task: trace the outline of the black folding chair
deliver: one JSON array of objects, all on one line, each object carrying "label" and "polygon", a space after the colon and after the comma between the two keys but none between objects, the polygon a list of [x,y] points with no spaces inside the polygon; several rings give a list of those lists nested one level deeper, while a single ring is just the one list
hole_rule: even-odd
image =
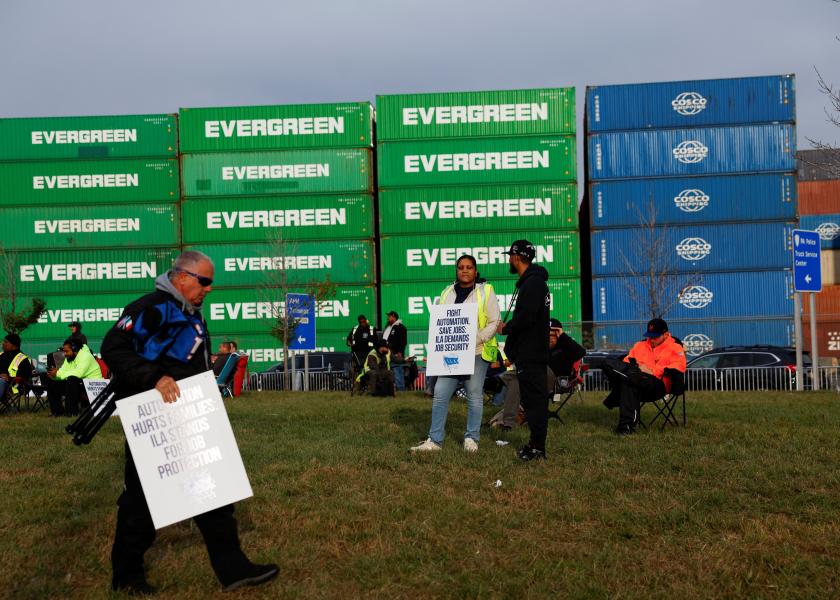
[{"label": "black folding chair", "polygon": [[[670,392],[666,394],[661,398],[649,401],[644,401],[640,403],[639,417],[639,423],[645,428],[652,427],[657,421],[661,419],[660,431],[663,431],[667,425],[679,426],[679,421],[673,411],[677,408],[677,404],[681,399],[682,405],[682,424],[684,428],[686,424],[686,402],[685,395],[686,391],[685,374],[674,369],[666,369],[665,376],[670,379],[671,387]],[[646,425],[641,416],[642,410],[645,404],[651,404],[656,410],[654,417],[649,420]]]},{"label": "black folding chair", "polygon": [[[582,359],[577,361],[573,365],[573,375],[566,377],[559,377],[555,379],[554,387],[550,393],[549,402],[548,418],[558,420],[561,424],[565,424],[559,413],[571,398],[576,395],[582,400],[583,398],[582,393],[583,375],[587,368],[582,363]],[[556,405],[556,409],[552,411],[550,407],[552,404]]]}]

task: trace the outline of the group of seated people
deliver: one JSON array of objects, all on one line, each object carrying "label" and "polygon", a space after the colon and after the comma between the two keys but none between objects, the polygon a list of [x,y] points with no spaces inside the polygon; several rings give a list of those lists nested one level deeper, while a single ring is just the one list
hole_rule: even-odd
[{"label": "group of seated people", "polygon": [[[42,388],[46,389],[51,416],[75,416],[89,404],[82,380],[89,379],[101,379],[103,375],[100,365],[87,346],[87,340],[80,330],[80,324],[75,322],[70,324],[71,334],[63,343],[60,351],[50,355],[48,368],[41,380]],[[0,356],[0,398],[9,392],[17,392],[21,386],[26,390],[32,389],[32,379],[35,374],[31,359],[21,351],[21,337],[15,333],[10,333],[3,339],[3,352]],[[55,355],[59,356],[57,361]]]},{"label": "group of seated people", "polygon": [[[619,421],[614,433],[621,435],[633,434],[639,422],[641,404],[661,399],[681,383],[686,369],[686,359],[682,344],[668,332],[667,322],[656,317],[648,322],[642,341],[637,342],[622,360],[604,360],[594,363],[590,366],[602,369],[610,384],[610,392],[603,404],[608,408],[619,408]],[[547,394],[553,391],[566,392],[579,376],[576,367],[586,354],[586,350],[565,333],[560,322],[551,318],[548,331],[550,351],[547,373]],[[524,421],[520,405],[520,393],[515,371],[506,369],[499,365],[495,365],[496,375],[503,388],[496,396],[504,399],[504,407],[489,420],[491,426],[507,432]]]}]

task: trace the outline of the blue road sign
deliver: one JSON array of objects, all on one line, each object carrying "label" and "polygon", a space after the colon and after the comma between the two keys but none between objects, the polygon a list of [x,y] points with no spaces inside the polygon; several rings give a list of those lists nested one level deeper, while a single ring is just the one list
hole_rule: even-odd
[{"label": "blue road sign", "polygon": [[298,322],[294,332],[294,336],[289,345],[289,350],[315,350],[316,346],[316,302],[312,296],[305,294],[290,293],[286,295],[286,314],[290,317]]},{"label": "blue road sign", "polygon": [[796,292],[820,292],[822,288],[821,279],[820,237],[818,232],[795,229],[793,233],[794,284]]}]

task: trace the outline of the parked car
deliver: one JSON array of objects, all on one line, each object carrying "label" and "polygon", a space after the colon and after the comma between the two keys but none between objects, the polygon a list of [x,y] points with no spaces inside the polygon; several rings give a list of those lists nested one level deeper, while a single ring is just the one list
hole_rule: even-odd
[{"label": "parked car", "polygon": [[[350,364],[351,356],[349,352],[310,352],[309,357],[309,390],[349,390],[352,385],[350,378]],[[261,372],[251,374],[249,381],[249,389],[266,390],[281,390],[287,387],[283,375],[284,368],[282,362],[276,364]],[[304,365],[304,357],[301,353],[294,356],[295,377],[296,381],[292,389],[303,389]]]},{"label": "parked car", "polygon": [[[787,347],[754,345],[756,346],[732,346],[715,348],[689,361],[687,365],[687,382],[690,389],[746,390],[761,389],[796,389],[796,355],[795,348]],[[810,356],[804,352],[803,363],[806,368],[811,366]],[[805,386],[810,388],[810,378],[806,376]]]}]

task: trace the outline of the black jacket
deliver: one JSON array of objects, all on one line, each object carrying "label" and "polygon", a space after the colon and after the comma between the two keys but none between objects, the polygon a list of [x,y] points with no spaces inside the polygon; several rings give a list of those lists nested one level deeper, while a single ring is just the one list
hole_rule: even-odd
[{"label": "black jacket", "polygon": [[152,362],[141,355],[141,337],[137,332],[137,323],[142,323],[143,328],[154,336],[155,340],[165,340],[173,328],[168,325],[159,307],[166,305],[179,311],[179,304],[170,293],[159,290],[140,298],[125,308],[120,319],[107,333],[102,343],[101,352],[103,359],[117,380],[116,398],[123,398],[152,389],[161,377],[168,375],[177,380],[199,374],[210,369],[209,349],[210,341],[204,321],[200,321],[204,328],[204,332],[194,331],[195,348],[186,362],[172,358],[165,352]]},{"label": "black jacket", "polygon": [[506,355],[512,362],[520,364],[538,364],[547,365],[549,350],[548,332],[550,315],[550,297],[547,285],[548,273],[545,268],[532,263],[516,282],[518,294],[512,318],[505,326],[504,333],[507,337],[504,348]]},{"label": "black jacket", "polygon": [[392,352],[392,354],[397,353],[404,355],[407,342],[407,328],[400,322],[396,322],[391,328],[387,341]]},{"label": "black jacket", "polygon": [[572,365],[586,355],[586,350],[570,337],[564,333],[558,337],[557,344],[554,348],[550,350],[549,359],[549,366],[557,377],[566,377],[572,374]]}]

